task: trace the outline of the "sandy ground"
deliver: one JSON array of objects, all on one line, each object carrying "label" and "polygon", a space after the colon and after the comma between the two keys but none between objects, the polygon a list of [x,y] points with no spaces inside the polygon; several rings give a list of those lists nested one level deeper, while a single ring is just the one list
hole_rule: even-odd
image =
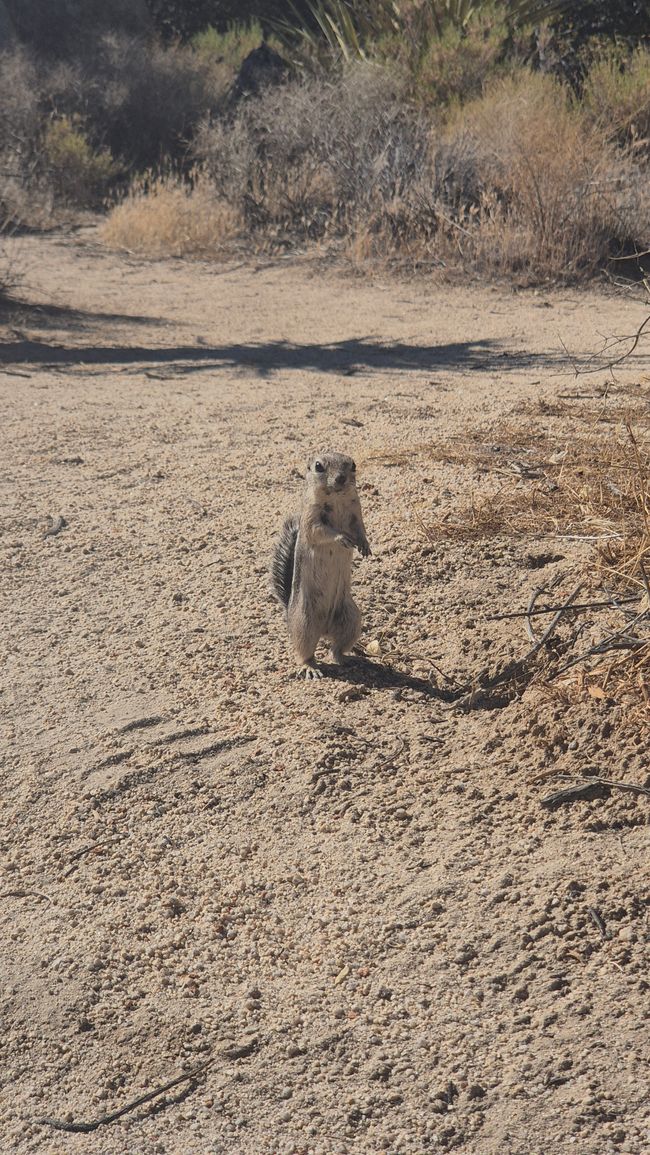
[{"label": "sandy ground", "polygon": [[[302,261],[220,268],[169,261],[145,265],[104,252],[89,233],[19,241],[23,303],[4,314],[0,355],[2,518],[2,1029],[2,1152],[140,1155],[463,1152],[467,1155],[595,1154],[649,1151],[647,798],[620,791],[550,810],[541,805],[557,770],[583,770],[648,783],[646,740],[600,700],[571,704],[532,690],[498,708],[456,711],[427,675],[435,667],[463,682],[493,654],[521,654],[530,646],[520,620],[488,622],[491,612],[522,609],[539,580],[585,565],[589,541],[521,538],[426,546],[416,518],[462,509],[480,476],[412,449],[498,426],[524,403],[548,402],[577,387],[561,345],[592,350],[603,333],[629,332],[642,316],[626,299],[589,293],[517,294],[498,288],[345,277]],[[307,686],[291,680],[282,616],[268,594],[266,573],[275,532],[300,498],[300,473],[311,450],[329,446],[355,455],[372,558],[355,564],[354,587],[364,615],[364,639],[410,654],[409,662],[359,663]],[[62,1132],[41,1119],[90,1123],[208,1061],[208,1069],[90,1133]],[[650,374],[649,358],[640,354],[618,377],[631,385]]]}]

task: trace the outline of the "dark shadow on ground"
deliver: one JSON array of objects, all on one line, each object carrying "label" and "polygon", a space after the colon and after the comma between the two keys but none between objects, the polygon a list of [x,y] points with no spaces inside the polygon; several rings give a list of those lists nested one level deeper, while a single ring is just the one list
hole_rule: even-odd
[{"label": "dark shadow on ground", "polygon": [[[158,326],[165,323],[162,319],[156,317],[128,314],[97,312],[48,304],[36,304],[8,295],[0,296],[0,324],[14,324],[30,326],[40,329],[67,329],[81,331],[92,330],[108,323]],[[42,342],[25,342],[41,347]]]},{"label": "dark shadow on ground", "polygon": [[283,369],[309,370],[350,376],[365,370],[456,370],[505,371],[536,367],[567,367],[567,358],[563,351],[536,353],[504,350],[498,343],[487,339],[437,345],[381,344],[362,337],[326,345],[318,344],[295,345],[285,341],[217,346],[185,346],[163,347],[85,345],[70,347],[29,340],[21,340],[0,344],[0,364],[21,363],[68,366],[81,365],[122,365],[136,372],[139,366],[165,366],[169,375],[227,368],[245,368],[262,377]]},{"label": "dark shadow on ground", "polygon": [[415,691],[433,699],[452,704],[465,693],[466,688],[448,686],[444,687],[437,686],[427,679],[414,676],[390,666],[381,664],[364,657],[355,656],[350,658],[341,666],[329,663],[318,662],[324,676],[343,682],[353,686]]}]

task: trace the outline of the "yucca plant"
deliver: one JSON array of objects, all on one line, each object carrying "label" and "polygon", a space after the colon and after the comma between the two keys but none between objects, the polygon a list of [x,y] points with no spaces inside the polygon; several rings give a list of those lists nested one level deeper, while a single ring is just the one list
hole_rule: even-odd
[{"label": "yucca plant", "polygon": [[501,4],[493,0],[413,0],[402,4],[395,0],[313,0],[308,6],[310,16],[306,23],[304,16],[293,4],[289,4],[292,16],[275,24],[273,29],[285,44],[298,44],[317,57],[322,51],[346,61],[365,58],[370,46],[390,36],[403,37],[421,44],[433,37],[442,37],[449,27],[464,30],[475,16],[495,12],[495,18],[514,26],[539,23],[575,8],[580,0],[502,0]]}]

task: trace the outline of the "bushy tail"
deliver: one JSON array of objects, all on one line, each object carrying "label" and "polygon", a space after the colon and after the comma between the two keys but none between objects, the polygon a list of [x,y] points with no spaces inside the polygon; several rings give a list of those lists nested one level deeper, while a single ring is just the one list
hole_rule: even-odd
[{"label": "bushy tail", "polygon": [[299,521],[298,517],[294,516],[286,520],[277,541],[271,567],[271,586],[276,597],[285,608],[288,606],[292,590],[294,560]]}]

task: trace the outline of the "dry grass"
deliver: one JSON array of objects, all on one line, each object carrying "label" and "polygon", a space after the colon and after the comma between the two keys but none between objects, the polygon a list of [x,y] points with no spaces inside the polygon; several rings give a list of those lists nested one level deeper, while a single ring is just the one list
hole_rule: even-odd
[{"label": "dry grass", "polygon": [[469,153],[479,192],[474,203],[457,203],[455,235],[449,237],[460,255],[475,266],[500,274],[519,273],[533,280],[549,277],[571,278],[593,272],[635,237],[650,236],[650,202],[632,154],[612,142],[602,125],[590,122],[562,84],[549,76],[524,72],[496,83],[480,99],[462,108],[448,130],[448,149]]},{"label": "dry grass", "polygon": [[[486,497],[470,497],[469,508],[458,515],[448,517],[427,527],[427,537],[432,540],[439,537],[473,539],[502,534],[517,536],[548,534],[574,534],[586,536],[619,534],[638,514],[636,499],[636,464],[629,449],[619,437],[592,441],[572,436],[562,445],[555,437],[538,441],[515,456],[508,454],[495,455],[476,446],[472,464],[505,480]],[[520,447],[526,442],[526,432],[512,430]],[[508,431],[502,430],[498,440],[503,441]]]},{"label": "dry grass", "polygon": [[623,53],[615,46],[595,59],[591,65],[585,78],[582,96],[583,107],[587,115],[605,131],[609,138],[616,138],[647,154],[650,150],[650,51],[644,47],[639,47],[630,54]]},{"label": "dry grass", "polygon": [[241,215],[235,207],[217,198],[210,184],[197,173],[191,186],[175,177],[156,177],[135,182],[125,199],[111,210],[102,229],[103,239],[109,246],[150,257],[194,257],[219,258],[227,255],[243,228]]},{"label": "dry grass", "polygon": [[[583,574],[573,575],[597,596],[613,599],[611,608],[575,633],[569,652],[564,646],[563,663],[540,671],[539,677],[570,694],[646,707],[650,702],[650,418],[646,399],[635,406],[636,429],[615,398],[611,408],[585,409],[579,413],[562,410],[563,442],[558,435],[515,423],[490,432],[490,440],[483,435],[438,446],[430,458],[455,462],[494,481],[490,496],[470,497],[464,508],[435,520],[416,514],[420,534],[427,542],[466,541],[498,537],[577,536],[594,542],[594,553]],[[631,608],[618,602],[623,597],[637,596]],[[428,447],[418,446],[414,452],[425,455]]]}]

